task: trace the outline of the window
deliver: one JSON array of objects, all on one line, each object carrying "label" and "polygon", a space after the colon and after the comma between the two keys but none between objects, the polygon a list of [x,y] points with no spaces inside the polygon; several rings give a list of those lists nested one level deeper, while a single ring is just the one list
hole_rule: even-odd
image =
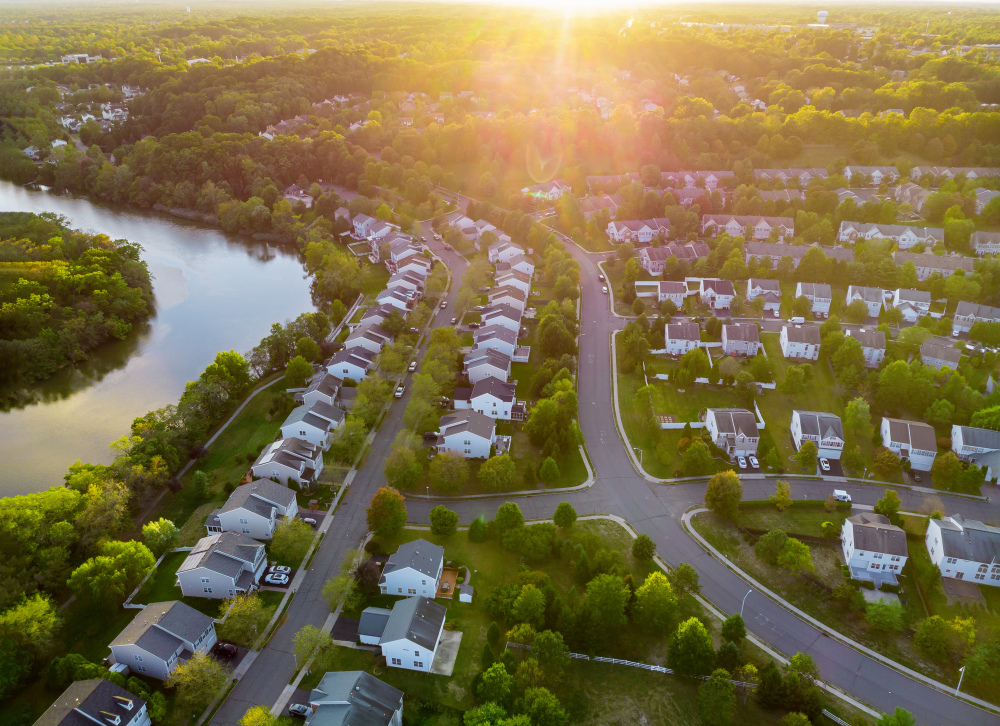
[{"label": "window", "polygon": [[949,564],[953,564],[957,562],[956,558],[947,558],[947,563]]},{"label": "window", "polygon": [[401,659],[397,658],[392,658],[392,665],[401,666]]},{"label": "window", "polygon": [[874,559],[881,559],[883,558],[883,554],[881,553],[877,553],[873,554],[873,556]]},{"label": "window", "polygon": [[207,588],[203,588],[203,592],[209,594],[210,594],[213,592],[212,588],[206,587]]},{"label": "window", "polygon": [[205,583],[209,583],[210,582],[210,578],[206,577],[202,577],[201,580],[201,582]]},{"label": "window", "polygon": [[241,524],[246,524],[248,523],[248,519],[245,518],[241,518],[240,521]]},{"label": "window", "polygon": [[422,585],[426,585],[427,584],[426,580],[422,580]]},{"label": "window", "polygon": [[247,527],[243,527],[242,529],[242,533],[247,534],[251,533],[250,532],[250,529]]},{"label": "window", "polygon": [[134,660],[137,661],[141,662],[143,660],[141,655],[137,654],[134,654]]},{"label": "window", "polygon": [[402,588],[397,588],[399,594],[400,593],[401,595],[402,591]]},{"label": "window", "polygon": [[900,556],[892,556],[891,560],[894,562],[896,562],[900,561]]},{"label": "window", "polygon": [[988,571],[988,566],[984,564],[983,564],[979,566],[977,571],[980,573],[984,573]]},{"label": "window", "polygon": [[144,673],[147,671],[146,667],[142,666],[138,666],[138,670],[143,673]]},{"label": "window", "polygon": [[416,667],[419,668],[423,668],[423,663],[419,661],[414,661],[413,663],[415,668]]},{"label": "window", "polygon": [[408,588],[407,590],[407,594],[411,595],[415,595],[416,593],[416,589],[414,588]]}]

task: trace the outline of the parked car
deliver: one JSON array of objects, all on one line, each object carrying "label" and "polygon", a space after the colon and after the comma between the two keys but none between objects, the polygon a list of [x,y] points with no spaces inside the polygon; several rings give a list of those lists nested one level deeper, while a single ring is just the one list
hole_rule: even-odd
[{"label": "parked car", "polygon": [[747,467],[747,461],[745,457],[739,455],[738,460],[738,464],[741,469],[746,469]]},{"label": "parked car", "polygon": [[293,704],[289,706],[289,714],[292,716],[304,719],[313,714],[312,708],[306,704]]},{"label": "parked car", "polygon": [[750,455],[748,458],[751,467],[755,469],[759,469],[759,461],[754,455]]},{"label": "parked car", "polygon": [[477,322],[470,322],[468,325],[469,328],[479,328],[481,324]]},{"label": "parked car", "polygon": [[453,317],[451,320],[451,325],[453,325],[457,324],[458,320],[458,318],[457,317]]},{"label": "parked car", "polygon": [[237,657],[238,651],[236,646],[227,643],[217,642],[212,649],[213,653],[220,657],[229,658]]},{"label": "parked car", "polygon": [[823,471],[830,471],[830,465],[829,461],[825,458],[820,458],[819,461],[820,466]]},{"label": "parked car", "polygon": [[268,572],[275,574],[287,574],[291,573],[291,567],[275,565],[268,568]]},{"label": "parked car", "polygon": [[416,369],[417,365],[417,361],[413,361],[412,360],[409,366],[408,369],[409,372],[414,372]]},{"label": "parked car", "polygon": [[605,295],[606,294],[608,293],[608,289],[606,286],[602,286],[602,291]]},{"label": "parked car", "polygon": [[445,250],[449,250],[450,251],[452,249],[450,245],[449,244],[445,244],[444,247]]},{"label": "parked car", "polygon": [[605,281],[605,278],[603,274],[600,274],[598,275],[599,281]]},{"label": "parked car", "polygon": [[398,399],[403,397],[405,390],[405,386],[401,385],[395,390],[394,397]]},{"label": "parked car", "polygon": [[288,576],[284,574],[267,574],[264,579],[265,583],[275,585],[284,585],[288,584],[289,580]]},{"label": "parked car", "polygon": [[842,490],[833,490],[833,497],[838,501],[850,503],[852,500],[850,495],[846,491]]},{"label": "parked car", "polygon": [[314,526],[317,524],[317,520],[316,520],[312,518],[302,518],[302,521],[306,524],[311,525],[309,526]]}]

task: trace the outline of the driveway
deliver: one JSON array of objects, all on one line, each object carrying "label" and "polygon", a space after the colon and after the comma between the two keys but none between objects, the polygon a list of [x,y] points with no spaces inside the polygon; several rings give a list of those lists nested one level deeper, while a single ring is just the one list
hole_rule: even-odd
[{"label": "driveway", "polygon": [[442,633],[431,669],[431,673],[448,676],[452,675],[463,635],[462,631],[451,631],[445,630]]}]

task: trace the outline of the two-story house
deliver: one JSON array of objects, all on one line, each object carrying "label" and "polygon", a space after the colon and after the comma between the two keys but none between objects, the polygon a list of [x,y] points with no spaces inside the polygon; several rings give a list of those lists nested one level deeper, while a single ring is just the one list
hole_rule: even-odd
[{"label": "two-story house", "polygon": [[297,403],[310,407],[317,403],[322,402],[332,406],[336,405],[342,379],[329,373],[324,369],[320,369],[312,378],[305,390],[296,392],[294,399]]},{"label": "two-story house", "polygon": [[444,564],[444,548],[421,538],[400,545],[396,552],[391,555],[383,568],[379,583],[379,587],[382,594],[409,596],[420,596],[434,598],[439,586]]},{"label": "two-story house", "polygon": [[921,359],[924,365],[929,366],[938,371],[947,368],[957,371],[962,356],[961,351],[954,347],[942,345],[930,340],[925,340],[921,345],[920,351]]},{"label": "two-story house", "polygon": [[796,286],[795,298],[804,297],[810,301],[812,313],[825,318],[829,316],[830,308],[832,301],[832,290],[829,284],[799,282]]},{"label": "two-story house", "polygon": [[[760,261],[768,260],[773,269],[785,258],[788,258],[793,268],[797,268],[804,257],[814,248],[818,248],[817,244],[807,245],[798,245],[752,241],[747,243],[745,248],[746,261],[748,265],[754,260]],[[828,248],[823,247],[821,251],[827,259],[849,262],[854,261],[854,250],[840,247]]]},{"label": "two-story house", "polygon": [[703,303],[714,309],[729,309],[735,296],[735,290],[732,282],[725,280],[704,278],[700,282],[699,296]]},{"label": "two-story house", "polygon": [[1000,308],[983,305],[965,301],[960,301],[956,309],[953,321],[953,333],[968,332],[976,322],[1000,322]]},{"label": "two-story house", "polygon": [[935,272],[946,278],[961,268],[968,275],[974,271],[974,259],[956,255],[938,255],[927,253],[915,253],[903,251],[894,251],[893,259],[897,266],[901,267],[908,262],[912,262],[916,269],[918,282],[928,280]]},{"label": "two-story house", "polygon": [[849,285],[845,302],[845,306],[849,305],[855,301],[859,300],[865,304],[867,308],[869,317],[878,317],[884,303],[884,295],[883,290],[879,288]]},{"label": "two-story house", "polygon": [[398,289],[412,296],[420,297],[422,295],[426,278],[416,271],[407,270],[397,272],[390,277],[385,286],[389,290]]},{"label": "two-story house", "polygon": [[731,457],[745,456],[756,454],[760,438],[760,434],[755,415],[746,409],[717,409],[707,408],[706,426],[715,445],[724,451]]},{"label": "two-story house", "polygon": [[499,261],[495,264],[497,273],[513,270],[517,271],[532,277],[534,273],[535,266],[531,259],[521,254],[514,254],[505,261]]},{"label": "two-story house", "polygon": [[937,453],[937,440],[933,427],[922,422],[893,419],[884,416],[881,423],[880,430],[883,445],[898,457],[910,461],[912,469],[919,471],[930,471],[932,465]]},{"label": "two-story house", "polygon": [[150,726],[151,722],[146,701],[104,678],[74,681],[52,704],[36,722],[34,726],[119,726]]},{"label": "two-story house", "polygon": [[884,182],[890,184],[899,179],[899,170],[894,166],[852,166],[845,167],[842,173],[846,179],[853,181],[855,176],[869,180],[872,186],[878,186]]},{"label": "two-story house", "polygon": [[758,326],[754,323],[740,324],[723,325],[722,332],[722,350],[728,355],[744,357],[751,357],[756,355],[761,346]]},{"label": "two-story house", "polygon": [[992,480],[1000,471],[1000,432],[988,429],[956,425],[952,426],[951,436],[952,449],[960,459],[980,467],[986,467],[986,481]]},{"label": "two-story house", "polygon": [[440,419],[436,448],[439,452],[460,455],[466,458],[489,458],[491,447],[495,439],[496,422],[494,418],[474,410],[469,409],[447,414]]},{"label": "two-story house", "polygon": [[312,712],[305,720],[307,726],[402,726],[403,699],[404,693],[363,671],[339,671],[326,673],[309,695],[308,704]]},{"label": "two-story house", "polygon": [[491,325],[474,329],[474,350],[482,350],[491,349],[514,359],[517,348],[517,333],[501,325]]},{"label": "two-story house", "polygon": [[351,348],[346,348],[339,351],[332,357],[325,362],[326,371],[344,380],[351,379],[357,382],[364,379],[375,367],[377,355],[361,345]]},{"label": "two-story house", "polygon": [[376,304],[380,305],[389,305],[397,309],[400,313],[404,315],[414,307],[417,301],[417,297],[401,288],[395,288],[393,289],[383,289],[376,297]]},{"label": "two-story house", "polygon": [[527,306],[528,293],[509,285],[491,289],[488,294],[488,301],[490,305],[503,304],[507,304],[523,313]]},{"label": "two-story house", "polygon": [[925,542],[932,563],[938,567],[943,577],[966,580],[985,585],[1000,586],[1000,528],[988,525],[976,520],[966,519],[959,513],[939,519],[929,518]]},{"label": "two-story house", "polygon": [[1000,232],[977,231],[972,234],[971,242],[972,248],[978,255],[996,254],[1000,253]]},{"label": "two-story house", "polygon": [[920,243],[930,247],[944,240],[944,232],[942,228],[920,228],[907,225],[893,224],[865,223],[849,221],[841,221],[838,237],[839,242],[854,243],[857,239],[876,240],[892,240],[900,250],[908,250]]},{"label": "two-story house", "polygon": [[698,323],[666,324],[665,333],[665,347],[667,355],[680,356],[698,347],[700,342],[700,327]]},{"label": "two-story house", "polygon": [[288,487],[266,479],[261,479],[236,487],[223,507],[210,513],[206,521],[208,535],[217,534],[228,531],[241,533],[255,540],[270,541],[278,524],[285,519],[291,519],[297,516],[298,508],[295,492]]},{"label": "two-story house", "polygon": [[524,409],[523,404],[519,406],[515,394],[515,388],[514,384],[504,382],[492,377],[487,377],[477,382],[473,388],[456,388],[454,394],[454,406],[455,410],[464,409],[471,409],[495,419],[506,420],[520,420],[520,414]]},{"label": "two-story house", "polygon": [[298,437],[287,437],[267,445],[254,463],[251,468],[254,477],[261,479],[272,479],[286,485],[291,482],[300,487],[314,480],[322,470],[324,464],[322,448]]},{"label": "two-story house", "polygon": [[653,276],[661,276],[664,272],[667,259],[673,255],[670,247],[645,247],[638,250],[637,257],[643,269]]},{"label": "two-story house", "polygon": [[879,367],[886,354],[886,337],[884,332],[877,330],[869,331],[857,329],[846,330],[846,335],[852,337],[858,341],[862,348],[863,356],[866,368],[875,368]]},{"label": "two-story house", "polygon": [[512,358],[501,352],[490,348],[479,350],[474,350],[467,354],[463,363],[463,369],[470,382],[474,384],[487,377],[493,377],[505,382],[509,380]]},{"label": "two-story house", "polygon": [[880,588],[882,584],[898,585],[897,578],[906,562],[908,557],[905,531],[891,523],[885,515],[863,512],[847,518],[844,522],[841,532],[841,541],[842,551],[852,579],[873,582]]},{"label": "two-story house", "polygon": [[773,233],[777,235],[777,240],[794,237],[794,219],[786,217],[774,217],[739,215],[714,214],[703,215],[702,222],[702,233],[716,236],[723,231],[733,237],[739,236],[760,241],[769,239]]},{"label": "two-story house", "polygon": [[201,538],[177,570],[176,583],[185,597],[199,597],[213,599],[223,599],[250,592],[256,588],[259,579],[267,565],[264,545],[239,532],[225,531]]},{"label": "two-story house", "polygon": [[394,603],[378,642],[379,646],[388,666],[418,671],[429,672],[439,645],[445,622],[446,608],[427,597],[418,596],[405,598]]},{"label": "two-story house", "polygon": [[811,325],[784,325],[780,332],[779,340],[782,353],[785,358],[812,360],[818,360],[819,351],[821,339],[818,327]]},{"label": "two-story house", "polygon": [[919,318],[929,313],[930,307],[932,301],[930,292],[911,289],[895,289],[888,307],[900,310],[903,315],[903,320],[912,323],[917,322]]},{"label": "two-story house", "polygon": [[497,304],[486,307],[481,313],[481,326],[486,327],[497,325],[505,328],[517,334],[520,332],[521,324],[521,312],[512,306],[504,304]]},{"label": "two-story house", "polygon": [[819,458],[840,459],[845,443],[845,438],[841,419],[836,415],[823,412],[793,410],[790,425],[790,431],[797,451],[801,448],[804,441],[811,441],[816,445]]},{"label": "two-story house", "polygon": [[508,262],[515,257],[524,257],[525,251],[521,246],[509,241],[501,241],[491,245],[488,249],[488,258],[491,263],[495,264],[498,262]]},{"label": "two-story house", "polygon": [[780,284],[777,280],[756,278],[752,278],[748,280],[746,298],[749,303],[759,297],[764,297],[764,311],[776,311],[780,309],[781,298],[782,294]]},{"label": "two-story house", "polygon": [[109,645],[114,662],[126,665],[133,672],[161,680],[167,679],[180,663],[193,658],[195,654],[208,652],[217,641],[213,618],[179,601],[168,601],[149,604],[139,612],[131,622]]},{"label": "two-story house", "polygon": [[379,325],[375,323],[360,325],[352,331],[344,342],[344,348],[349,350],[358,347],[362,348],[372,354],[378,354],[383,346],[392,342],[392,336]]},{"label": "two-story house", "polygon": [[281,433],[283,438],[297,437],[323,449],[328,450],[333,438],[333,434],[342,426],[345,419],[345,410],[321,401],[317,401],[311,406],[303,404],[292,410],[280,427]]},{"label": "two-story house", "polygon": [[530,294],[531,286],[531,276],[517,270],[508,270],[495,273],[495,283],[497,287],[511,286],[526,294]]},{"label": "two-story house", "polygon": [[684,301],[688,294],[687,286],[684,282],[666,281],[635,281],[636,296],[643,298],[654,298],[658,304],[670,299],[678,310],[683,308]]}]

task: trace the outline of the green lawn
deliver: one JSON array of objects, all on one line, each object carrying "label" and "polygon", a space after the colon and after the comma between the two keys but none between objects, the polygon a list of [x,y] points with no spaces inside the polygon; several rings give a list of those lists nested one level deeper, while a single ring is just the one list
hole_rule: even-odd
[{"label": "green lawn", "polygon": [[[790,534],[798,534],[817,537],[823,537],[822,524],[829,521],[834,524],[839,532],[845,519],[851,515],[849,511],[826,512],[825,508],[803,507],[791,507],[780,513],[774,506],[757,507],[753,506],[741,508],[739,516],[739,524],[744,527],[769,530],[780,528]],[[795,486],[792,484],[792,498],[796,496]]]},{"label": "green lawn", "polygon": [[362,288],[362,292],[366,295],[378,295],[384,288],[390,277],[389,271],[384,264],[373,265],[362,259],[362,265],[369,274],[365,275],[365,282]]}]

